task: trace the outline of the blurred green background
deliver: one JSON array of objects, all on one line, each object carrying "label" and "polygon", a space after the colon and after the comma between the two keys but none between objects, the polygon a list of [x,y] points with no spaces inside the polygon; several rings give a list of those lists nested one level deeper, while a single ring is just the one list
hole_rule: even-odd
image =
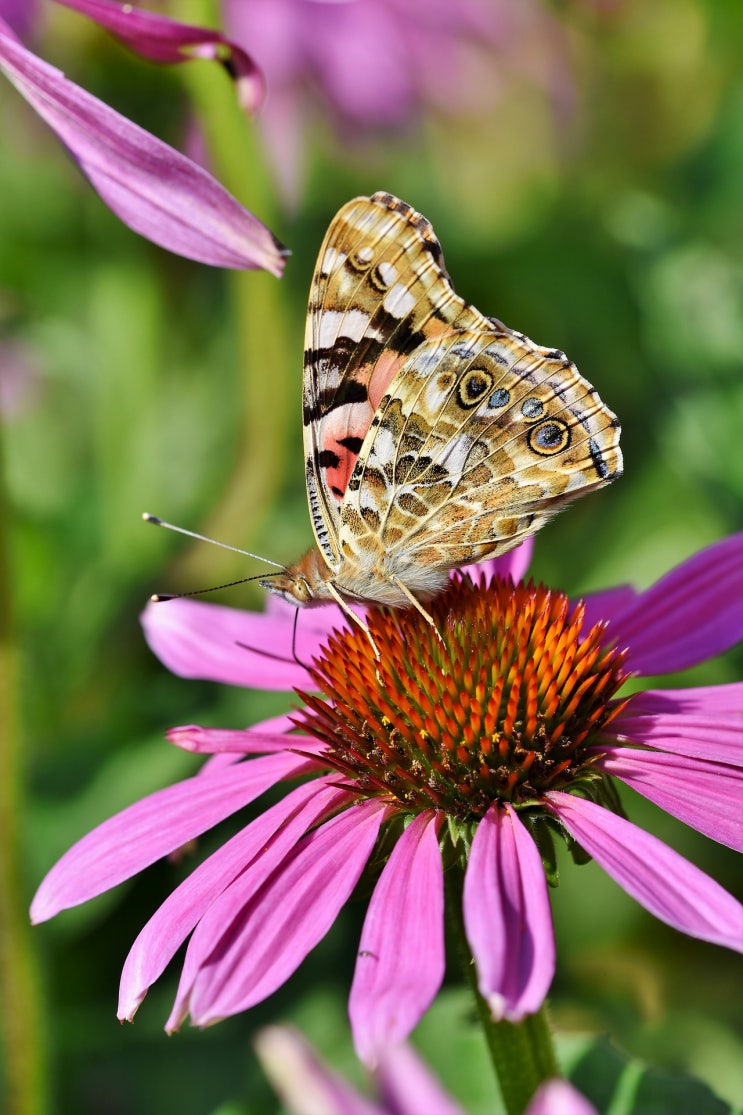
[{"label": "blurred green background", "polygon": [[[678,560],[743,525],[743,8],[737,0],[565,1],[531,8],[531,30],[491,51],[482,102],[455,108],[427,103],[395,129],[334,128],[318,91],[304,123],[304,171],[290,204],[283,202],[261,139],[237,114],[228,82],[205,63],[175,71],[142,63],[77,15],[48,6],[33,48],[135,121],[182,148],[197,121],[215,172],[293,251],[283,281],[259,273],[226,274],[171,256],[130,233],[99,201],[58,143],[9,85],[0,86],[0,414],[4,479],[2,619],[10,650],[4,659],[2,804],[5,904],[20,920],[4,942],[37,991],[18,1002],[9,986],[1,1009],[21,1033],[29,1023],[49,1073],[31,1110],[102,1115],[242,1115],[276,1109],[253,1056],[250,1035],[269,1020],[292,1019],[344,1069],[352,1064],[344,1012],[363,909],[351,906],[293,979],[267,1003],[210,1030],[166,1038],[161,1028],[178,981],[176,964],[149,995],[132,1027],[114,1019],[120,966],[136,933],[190,864],[166,862],[98,900],[27,933],[25,909],[42,875],[71,842],[119,807],[196,769],[197,763],[162,740],[167,726],[192,722],[238,728],[286,707],[288,698],[184,681],[168,674],[145,647],[137,617],[150,592],[188,590],[260,572],[259,565],[142,525],[143,510],[287,562],[312,540],[303,485],[299,402],[305,303],[315,256],[328,219],[350,196],[382,189],[396,193],[431,218],[459,293],[543,344],[564,349],[622,419],[626,474],[618,484],[577,504],[539,536],[535,574],[573,593],[624,580],[644,587]],[[563,1032],[606,1032],[625,1053],[708,1081],[728,1104],[743,1106],[743,967],[737,955],[681,937],[649,917],[597,869],[566,867],[554,897],[559,962],[551,1012]],[[476,1111],[494,1111],[453,965],[450,992],[421,1027],[420,1043],[450,1087]],[[740,895],[739,858],[627,794],[628,813]],[[743,677],[741,649],[676,681],[714,683]],[[209,597],[234,606],[261,607],[261,590],[249,584]],[[170,13],[193,19],[198,5],[172,3]],[[14,715],[21,744],[14,759],[10,733]],[[225,834],[204,838],[204,852]]]}]

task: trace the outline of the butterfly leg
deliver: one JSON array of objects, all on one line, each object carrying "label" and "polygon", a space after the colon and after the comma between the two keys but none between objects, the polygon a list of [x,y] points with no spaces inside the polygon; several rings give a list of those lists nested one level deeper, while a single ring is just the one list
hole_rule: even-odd
[{"label": "butterfly leg", "polygon": [[364,632],[368,639],[373,650],[376,659],[380,659],[381,655],[369,628],[349,606],[337,590],[331,580],[327,581],[326,584],[330,594],[352,623],[354,623]]},{"label": "butterfly leg", "polygon": [[442,644],[444,641],[432,617],[415,596],[399,578],[394,574],[389,577],[389,581],[395,585],[406,597],[410,603],[424,618],[431,627]]}]

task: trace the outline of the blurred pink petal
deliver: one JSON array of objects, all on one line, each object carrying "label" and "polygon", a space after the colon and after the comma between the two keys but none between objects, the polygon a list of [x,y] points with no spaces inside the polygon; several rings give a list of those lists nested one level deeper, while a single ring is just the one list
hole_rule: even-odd
[{"label": "blurred pink petal", "polygon": [[613,620],[611,634],[619,645],[631,647],[628,668],[642,676],[681,670],[722,653],[743,638],[743,532],[723,540],[692,556],[639,595],[634,603]]},{"label": "blurred pink petal", "polygon": [[61,910],[82,903],[125,880],[183,845],[256,798],[280,780],[297,775],[311,768],[307,761],[291,754],[278,754],[236,765],[207,777],[196,776],[151,794],[102,823],[70,848],[49,872],[39,887],[31,907],[31,918],[34,923],[46,920]]},{"label": "blurred pink petal", "polygon": [[463,1111],[443,1089],[428,1067],[409,1044],[388,1046],[381,1057],[375,1074],[383,1098],[385,1115],[422,1115],[464,1115]]},{"label": "blurred pink petal", "polygon": [[659,840],[601,806],[573,795],[555,791],[546,793],[547,804],[579,843],[619,885],[659,919],[690,936],[728,947],[743,953],[743,906],[712,879]]},{"label": "blurred pink petal", "polygon": [[283,272],[285,251],[273,235],[256,217],[241,206],[211,175],[187,158],[110,108],[20,45],[6,24],[0,19],[0,70],[59,136],[103,200],[124,223],[153,242],[189,259],[224,268],[265,269],[278,277]]},{"label": "blurred pink petal", "polygon": [[551,985],[555,966],[555,953],[551,914],[543,865],[536,844],[514,810],[507,806],[493,805],[476,828],[465,876],[463,906],[466,933],[475,961],[480,993],[488,1004],[494,1020],[519,1021],[540,1008]]},{"label": "blurred pink petal", "polygon": [[387,1047],[405,1040],[435,998],[444,976],[444,892],[443,869],[437,834],[443,818],[431,810],[417,815],[398,839],[375,887],[364,922],[349,1002],[349,1012],[355,1047],[360,1059],[372,1068]]},{"label": "blurred pink petal", "polygon": [[[172,892],[141,931],[127,957],[121,976],[118,1017],[131,1021],[149,988],[161,974],[175,953],[212,904],[241,873],[247,869],[255,886],[275,869],[306,831],[337,808],[349,803],[348,793],[315,781],[298,787],[256,819],[203,862]],[[260,861],[260,870],[255,869],[256,861]]]},{"label": "blurred pink petal", "polygon": [[569,1082],[559,1079],[555,1079],[546,1082],[540,1086],[525,1111],[525,1115],[599,1115],[596,1110]]},{"label": "blurred pink petal", "polygon": [[193,933],[186,955],[176,1001],[167,1024],[169,1031],[177,1027],[188,1012],[197,1026],[207,1025],[260,1002],[285,982],[315,945],[325,936],[358,881],[373,848],[386,808],[377,801],[366,801],[346,811],[308,834],[255,894],[252,871],[240,876],[210,907]]},{"label": "blurred pink petal", "polygon": [[259,108],[265,98],[265,81],[260,70],[246,51],[217,31],[181,23],[164,16],[135,7],[130,3],[119,3],[114,0],[56,0],[57,3],[77,11],[104,27],[139,55],[155,62],[176,64],[198,58],[218,61],[236,83],[239,102],[246,111],[253,113]]},{"label": "blurred pink petal", "polygon": [[597,762],[598,767],[621,780],[664,810],[714,840],[738,851],[743,851],[743,771],[730,768],[724,770],[715,762],[624,747],[604,748]]},{"label": "blurred pink petal", "polygon": [[607,589],[585,594],[580,599],[585,609],[584,627],[589,628],[599,622],[613,621],[614,617],[627,609],[639,595],[631,585],[618,585]]},{"label": "blurred pink petal", "polygon": [[[257,1055],[268,1077],[290,1115],[394,1115],[394,1109],[383,1109],[360,1095],[349,1085],[322,1063],[300,1033],[288,1027],[272,1026],[260,1031],[255,1042]],[[429,1115],[439,1115],[434,1111]]]}]

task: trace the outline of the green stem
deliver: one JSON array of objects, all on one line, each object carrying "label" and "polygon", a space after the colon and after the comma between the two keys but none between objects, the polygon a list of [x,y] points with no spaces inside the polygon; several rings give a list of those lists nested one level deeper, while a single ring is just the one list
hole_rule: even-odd
[{"label": "green stem", "polygon": [[478,988],[475,966],[464,928],[462,898],[463,873],[457,864],[447,870],[447,912],[467,980],[473,994],[477,1011],[500,1089],[507,1115],[522,1115],[539,1085],[546,1080],[560,1075],[545,1006],[519,1023],[504,1021],[494,1022],[487,1004]]},{"label": "green stem", "polygon": [[[236,358],[240,373],[241,395],[241,427],[238,451],[228,484],[204,529],[214,537],[235,542],[235,523],[246,524],[252,534],[279,491],[285,474],[289,423],[293,415],[299,425],[301,378],[301,321],[292,326],[287,319],[287,289],[271,275],[252,271],[235,271],[228,274]],[[220,182],[281,238],[280,215],[277,196],[254,123],[237,104],[234,87],[217,64],[196,62],[180,68],[209,150],[211,169]],[[180,15],[195,24],[214,25],[216,12],[212,0],[188,0]],[[235,558],[210,552],[204,559],[208,564],[207,579],[230,575]],[[188,563],[187,580],[199,581],[198,554],[194,553]]]},{"label": "green stem", "polygon": [[2,424],[0,420],[0,985],[2,989],[2,1021],[4,1044],[6,1103],[4,1110],[10,1115],[38,1115],[45,1110],[46,1088],[45,1036],[38,990],[38,983],[24,893],[20,878],[19,819],[23,814],[20,767],[21,747],[18,700],[18,656],[13,611],[9,531],[9,510],[5,494],[2,452]]}]

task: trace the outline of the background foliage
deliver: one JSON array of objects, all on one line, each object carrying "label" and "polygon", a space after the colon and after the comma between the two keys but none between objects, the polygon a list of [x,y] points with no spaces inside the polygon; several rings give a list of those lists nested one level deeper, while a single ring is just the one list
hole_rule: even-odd
[{"label": "background foliage", "polygon": [[[24,908],[47,867],[81,834],[119,807],[195,769],[194,760],[163,742],[164,729],[180,722],[239,727],[285,707],[285,699],[172,678],[147,651],[136,618],[149,592],[193,589],[261,571],[258,566],[143,526],[143,509],[288,562],[311,542],[301,465],[299,401],[305,298],[320,238],[332,214],[349,197],[383,188],[403,197],[433,220],[459,293],[540,342],[565,349],[623,421],[626,473],[620,484],[580,503],[543,532],[536,549],[535,574],[574,593],[621,580],[645,585],[694,550],[743,527],[743,70],[743,8],[733,0],[633,0],[605,4],[568,0],[542,9],[552,22],[534,55],[519,60],[505,42],[491,63],[500,88],[485,112],[424,110],[396,132],[336,137],[319,110],[307,127],[307,174],[293,207],[283,205],[258,137],[237,121],[222,73],[177,73],[143,64],[72,13],[52,9],[36,40],[38,51],[118,109],[176,145],[185,143],[194,105],[217,173],[293,250],[284,278],[219,273],[168,255],[123,228],[95,197],[60,147],[9,86],[0,90],[0,387],[10,589],[0,604],[14,619],[25,798],[17,841]],[[49,1109],[59,1113],[242,1115],[275,1109],[252,1054],[250,1035],[269,1020],[293,1018],[338,1065],[354,1073],[344,1012],[362,911],[351,907],[291,982],[264,1005],[206,1032],[161,1033],[178,974],[173,970],[149,995],[132,1027],[115,1023],[115,1000],[121,962],[141,925],[190,865],[188,855],[36,930],[29,939],[42,1003],[39,1046],[49,1048]],[[607,1033],[624,1055],[701,1077],[727,1105],[743,1106],[743,1008],[740,957],[684,938],[654,921],[593,866],[566,865],[554,902],[559,961],[552,1016],[564,1033]],[[495,1104],[452,967],[452,989],[421,1026],[419,1046],[472,1111],[492,1111]],[[735,856],[627,794],[628,812],[738,894],[741,868]],[[689,674],[695,681],[718,682],[742,677],[739,651]],[[249,584],[214,597],[233,606],[260,607],[260,591]],[[171,13],[192,19],[193,5],[171,5]]]}]

